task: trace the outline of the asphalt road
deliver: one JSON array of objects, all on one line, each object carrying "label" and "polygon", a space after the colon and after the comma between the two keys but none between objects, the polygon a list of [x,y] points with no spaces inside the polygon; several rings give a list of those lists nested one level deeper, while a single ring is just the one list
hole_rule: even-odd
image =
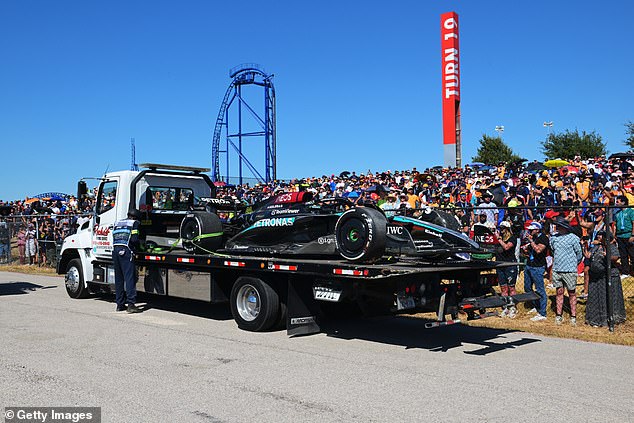
[{"label": "asphalt road", "polygon": [[323,334],[288,339],[286,332],[252,333],[238,330],[226,307],[178,300],[151,301],[145,313],[134,315],[114,312],[114,303],[107,297],[73,300],[66,296],[62,278],[35,276],[0,272],[0,406],[101,406],[103,422],[318,422],[345,421],[379,422],[476,421],[499,422],[522,421],[557,422],[634,421],[634,393],[631,371],[634,360],[634,348],[548,338],[532,334],[456,326],[425,331],[422,321],[403,317],[353,320],[331,324]]}]

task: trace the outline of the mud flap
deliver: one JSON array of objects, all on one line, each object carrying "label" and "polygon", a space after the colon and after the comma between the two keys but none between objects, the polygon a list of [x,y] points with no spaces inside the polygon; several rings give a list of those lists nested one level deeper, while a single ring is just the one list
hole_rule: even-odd
[{"label": "mud flap", "polygon": [[317,302],[313,297],[312,279],[298,278],[291,275],[288,280],[287,320],[287,335],[292,336],[305,335],[317,333],[321,331],[318,321],[319,308]]}]

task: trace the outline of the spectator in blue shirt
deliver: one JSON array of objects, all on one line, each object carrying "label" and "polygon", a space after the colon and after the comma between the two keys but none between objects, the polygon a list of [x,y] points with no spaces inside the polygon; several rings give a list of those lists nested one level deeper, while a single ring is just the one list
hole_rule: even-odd
[{"label": "spectator in blue shirt", "polygon": [[616,205],[621,208],[615,213],[616,231],[616,237],[620,258],[620,271],[622,279],[632,274],[632,268],[634,264],[634,209],[628,207],[628,201],[627,197],[623,195],[619,195],[616,199]]},{"label": "spectator in blue shirt", "polygon": [[558,232],[550,238],[550,244],[553,254],[553,266],[552,283],[556,289],[556,316],[555,321],[559,326],[563,321],[564,286],[568,292],[570,302],[571,316],[571,325],[576,326],[576,303],[577,305],[576,292],[577,266],[583,258],[581,246],[579,237],[572,232],[572,228],[569,223],[565,218],[558,216],[554,223]]}]

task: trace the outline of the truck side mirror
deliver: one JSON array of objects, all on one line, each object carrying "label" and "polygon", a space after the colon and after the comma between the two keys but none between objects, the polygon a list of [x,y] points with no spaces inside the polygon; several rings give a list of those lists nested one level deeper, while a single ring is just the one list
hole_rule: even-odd
[{"label": "truck side mirror", "polygon": [[79,180],[77,186],[77,200],[82,199],[86,196],[88,191],[86,182],[82,180]]}]

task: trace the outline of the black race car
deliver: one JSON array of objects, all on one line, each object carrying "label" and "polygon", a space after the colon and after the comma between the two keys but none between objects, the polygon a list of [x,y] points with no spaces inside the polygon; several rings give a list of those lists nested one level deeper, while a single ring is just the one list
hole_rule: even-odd
[{"label": "black race car", "polygon": [[343,198],[314,199],[310,192],[294,192],[277,195],[257,206],[253,212],[244,214],[244,207],[232,200],[215,200],[207,204],[206,210],[193,211],[183,220],[180,231],[183,247],[189,251],[199,251],[211,253],[254,254],[276,256],[290,256],[343,258],[357,262],[372,262],[384,256],[390,256],[428,262],[447,260],[470,260],[472,253],[483,254],[478,244],[459,231],[459,225],[454,217],[441,211],[426,210],[416,217],[399,215],[387,217],[383,211],[371,205],[358,206]]}]

